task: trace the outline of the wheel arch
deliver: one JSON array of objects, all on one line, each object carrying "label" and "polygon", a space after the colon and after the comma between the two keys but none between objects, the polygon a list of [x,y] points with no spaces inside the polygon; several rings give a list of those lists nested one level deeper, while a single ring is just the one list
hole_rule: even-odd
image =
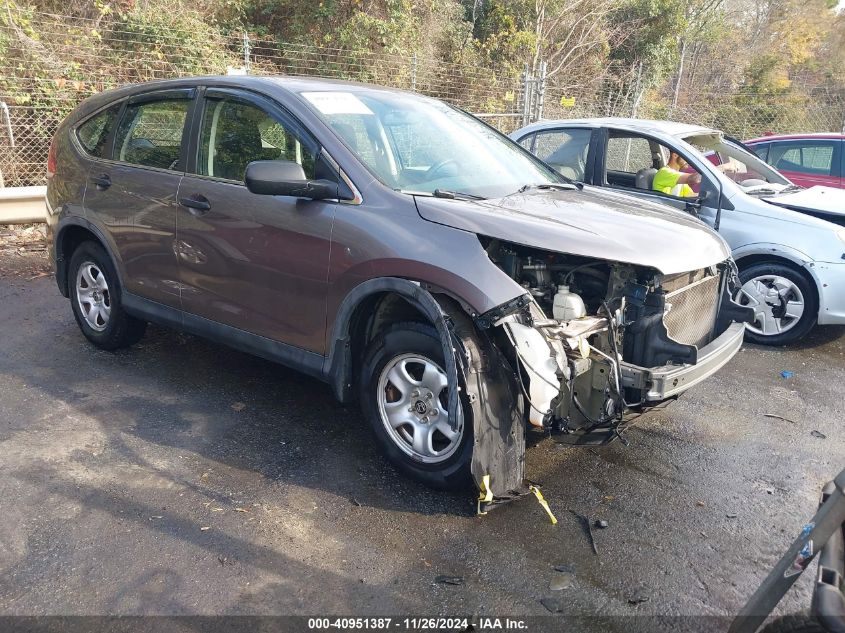
[{"label": "wheel arch", "polygon": [[123,288],[123,280],[122,269],[104,233],[95,225],[82,218],[75,217],[68,220],[60,226],[56,233],[55,242],[55,249],[56,281],[60,291],[64,297],[69,297],[68,276],[68,266],[74,250],[83,242],[92,241],[98,244],[104,249],[111,260],[118,277],[118,281]]},{"label": "wheel arch", "polygon": [[[441,289],[418,281],[395,277],[382,277],[368,280],[355,287],[343,300],[335,318],[330,340],[331,344],[324,366],[324,373],[341,403],[353,399],[356,370],[369,342],[391,323],[412,320],[428,322],[437,330],[444,349],[447,376],[454,381],[458,379],[450,333],[447,323],[448,316],[434,295]],[[457,399],[450,396],[450,412],[454,412],[452,404],[457,405]]]},{"label": "wheel arch", "polygon": [[[324,374],[340,401],[347,402],[353,397],[355,381],[353,350],[360,354],[365,349],[363,339],[367,327],[383,315],[383,326],[395,322],[392,316],[406,321],[408,315],[421,317],[437,330],[443,350],[445,369],[449,384],[460,385],[471,408],[474,444],[471,472],[478,488],[491,494],[480,507],[517,496],[525,492],[524,475],[525,430],[523,405],[515,374],[487,331],[480,329],[469,305],[440,288],[404,278],[384,277],[368,280],[356,286],[342,302],[333,327],[332,345],[324,366]],[[462,399],[457,390],[449,389],[448,419],[455,420]],[[411,312],[399,302],[409,304]],[[377,327],[369,335],[377,335]]]},{"label": "wheel arch", "polygon": [[789,256],[783,251],[776,251],[772,252],[753,252],[735,259],[737,266],[740,271],[754,265],[769,263],[783,265],[793,270],[807,280],[810,284],[814,294],[816,305],[820,305],[820,296],[819,281],[812,272],[807,269],[804,261],[793,256]]}]

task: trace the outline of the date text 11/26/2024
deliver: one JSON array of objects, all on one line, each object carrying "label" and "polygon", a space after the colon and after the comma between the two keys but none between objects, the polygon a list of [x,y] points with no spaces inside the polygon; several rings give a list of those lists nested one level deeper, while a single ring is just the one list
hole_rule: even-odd
[{"label": "date text 11/26/2024", "polygon": [[481,617],[476,619],[465,618],[421,617],[404,617],[400,618],[378,617],[340,617],[336,618],[308,618],[308,630],[384,630],[397,629],[407,631],[467,631],[528,630],[526,621],[516,618]]}]

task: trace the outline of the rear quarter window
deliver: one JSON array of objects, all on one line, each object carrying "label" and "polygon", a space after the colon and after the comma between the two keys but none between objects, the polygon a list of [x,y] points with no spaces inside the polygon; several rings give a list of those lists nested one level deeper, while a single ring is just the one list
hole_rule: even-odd
[{"label": "rear quarter window", "polygon": [[107,158],[110,152],[107,144],[119,113],[121,105],[117,104],[95,115],[77,127],[76,132],[77,138],[88,155],[99,158]]}]

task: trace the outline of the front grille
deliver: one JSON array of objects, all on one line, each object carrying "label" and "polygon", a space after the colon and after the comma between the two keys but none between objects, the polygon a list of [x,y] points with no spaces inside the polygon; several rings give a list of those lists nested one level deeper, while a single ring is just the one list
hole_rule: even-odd
[{"label": "front grille", "polygon": [[[703,270],[674,276],[663,280],[662,287],[668,291],[666,295],[666,310],[663,321],[671,338],[679,343],[696,346],[700,349],[712,340],[719,303],[719,295],[720,277]],[[685,286],[678,283],[692,281]]]}]

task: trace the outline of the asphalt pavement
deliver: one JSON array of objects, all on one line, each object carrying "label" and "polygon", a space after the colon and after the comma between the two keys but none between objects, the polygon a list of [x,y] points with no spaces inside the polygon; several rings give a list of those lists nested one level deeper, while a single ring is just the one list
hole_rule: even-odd
[{"label": "asphalt pavement", "polygon": [[[375,449],[371,434],[357,410],[337,403],[326,385],[271,363],[197,338],[152,325],[139,345],[113,354],[97,350],[84,339],[42,260],[15,253],[0,259],[0,615],[69,614],[125,614],[476,615],[544,616],[546,622],[574,615],[728,616],[734,614],[815,511],[821,485],[845,466],[842,386],[845,382],[843,328],[818,328],[804,343],[788,350],[746,346],[724,370],[664,410],[646,415],[626,434],[630,444],[587,449],[564,448],[545,438],[528,448],[527,475],[539,484],[559,522],[554,527],[532,496],[477,518],[473,498],[429,490],[399,476]],[[781,606],[782,613],[808,607],[813,573],[805,574]],[[608,521],[606,529],[593,528],[594,551],[583,519]],[[462,584],[435,582],[440,575],[460,577]],[[568,566],[564,583],[554,566]]]}]

